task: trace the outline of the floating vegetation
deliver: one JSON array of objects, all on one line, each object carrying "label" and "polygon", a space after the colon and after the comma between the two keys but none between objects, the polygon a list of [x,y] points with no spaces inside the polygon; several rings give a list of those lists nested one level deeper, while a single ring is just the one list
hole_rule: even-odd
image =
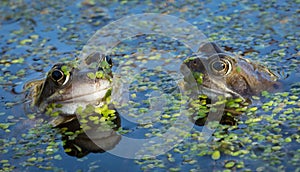
[{"label": "floating vegetation", "polygon": [[[242,104],[242,99],[233,99],[221,102],[226,104],[224,111],[230,112],[223,114],[231,116],[233,114],[237,115],[235,123],[227,123],[227,125],[219,125],[217,130],[214,132],[212,141],[204,142],[200,140],[202,133],[201,129],[191,130],[192,133],[188,139],[173,149],[175,154],[180,153],[183,159],[185,156],[192,158],[192,164],[196,164],[194,169],[206,169],[201,166],[200,160],[208,155],[212,160],[223,161],[224,168],[231,169],[238,169],[249,170],[243,165],[247,162],[255,162],[259,160],[265,163],[259,164],[258,170],[274,170],[276,165],[283,169],[288,169],[288,166],[297,166],[295,162],[299,160],[298,156],[299,152],[289,148],[294,147],[298,150],[296,145],[299,144],[299,118],[297,114],[299,113],[299,88],[296,82],[291,90],[293,95],[289,92],[270,93],[265,91],[261,92],[261,97],[254,96],[253,101],[257,101],[262,102],[262,106],[249,105],[248,103]],[[192,102],[191,105],[197,112],[193,119],[197,120],[208,117],[209,108],[214,106],[207,106],[209,102],[206,95],[200,95],[198,100]],[[140,164],[145,164],[142,169],[147,170],[160,168],[149,161],[136,161]],[[283,158],[287,153],[293,157],[292,160]],[[233,108],[232,112],[225,108]],[[164,163],[172,166],[168,161]],[[169,165],[163,165],[162,169]],[[239,159],[238,161],[229,159]],[[202,124],[204,126],[205,119]],[[239,113],[234,113],[235,111]]]},{"label": "floating vegetation", "polygon": [[[300,171],[300,152],[300,118],[299,47],[299,1],[280,2],[232,1],[217,3],[213,1],[193,2],[178,1],[156,2],[147,1],[143,4],[137,1],[105,1],[87,0],[71,2],[70,1],[35,1],[4,1],[0,2],[1,21],[0,66],[1,70],[0,83],[1,94],[0,133],[1,171],[104,171],[167,171],[205,171],[209,170],[222,171]],[[240,99],[224,101],[226,107],[224,124],[218,125],[211,139],[205,143],[203,139],[203,126],[197,125],[187,134],[183,133],[185,140],[166,153],[153,158],[145,156],[140,160],[131,160],[115,157],[107,153],[97,154],[79,154],[78,159],[67,155],[75,152],[61,137],[74,139],[82,133],[65,129],[53,129],[40,113],[24,113],[22,87],[27,80],[41,79],[54,63],[74,60],[79,54],[82,47],[94,32],[109,23],[124,16],[144,12],[151,12],[174,15],[192,23],[207,35],[210,41],[215,41],[227,50],[236,52],[276,70],[284,70],[288,77],[282,92],[274,93],[264,91],[261,95],[251,97],[252,105],[242,104]],[[176,91],[174,84],[164,85],[164,73],[149,72],[148,76],[136,77],[139,81],[131,85],[130,101],[128,103],[134,107],[130,113],[130,118],[139,119],[140,125],[136,125],[123,121],[118,133],[127,136],[137,135],[142,138],[150,138],[154,136],[161,136],[180,115],[180,96],[164,97],[166,109],[159,109],[150,113],[148,107],[155,105],[155,94],[151,95],[154,99],[146,99],[147,91],[149,87],[154,91]],[[112,58],[130,59],[134,53],[138,52],[138,58],[145,64],[141,53],[146,45],[156,47],[147,53],[152,61],[165,57],[156,52],[161,49],[176,54],[177,59],[184,58],[191,53],[182,44],[154,35],[146,35],[124,42],[112,51]],[[190,104],[199,111],[189,118],[203,124],[211,108],[204,105],[211,104],[204,95],[200,95],[200,99]],[[105,111],[107,116],[103,119],[96,115],[89,116],[86,120],[98,123],[114,118],[113,112],[104,108],[91,110],[96,113]],[[50,109],[60,105],[52,105],[48,111],[49,116],[57,117],[57,113]],[[103,78],[101,73],[88,74],[93,78]],[[197,74],[197,83],[202,83],[202,76]],[[132,66],[135,62],[127,61],[124,65]],[[139,48],[136,50],[127,51],[129,46]],[[85,149],[75,146],[77,153]],[[156,151],[154,146],[148,151]],[[173,62],[165,60],[167,65]],[[153,76],[160,80],[158,84]],[[148,113],[152,116],[142,115]],[[158,66],[155,70],[160,71]]]}]

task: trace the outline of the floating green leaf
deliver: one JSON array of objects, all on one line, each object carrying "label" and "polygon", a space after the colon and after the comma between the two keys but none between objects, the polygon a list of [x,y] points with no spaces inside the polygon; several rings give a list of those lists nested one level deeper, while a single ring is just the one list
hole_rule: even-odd
[{"label": "floating green leaf", "polygon": [[211,157],[213,160],[217,160],[220,159],[221,156],[220,151],[216,150],[212,153]]}]

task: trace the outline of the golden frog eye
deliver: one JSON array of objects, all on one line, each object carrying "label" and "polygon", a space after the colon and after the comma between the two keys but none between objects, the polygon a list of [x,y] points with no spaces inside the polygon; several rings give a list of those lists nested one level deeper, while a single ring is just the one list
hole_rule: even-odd
[{"label": "golden frog eye", "polygon": [[211,70],[215,73],[221,75],[227,75],[231,72],[232,68],[231,64],[228,60],[224,59],[217,59],[217,60],[212,62],[211,65]]},{"label": "golden frog eye", "polygon": [[50,75],[52,80],[59,85],[63,86],[64,85],[69,81],[70,77],[70,75],[65,75],[63,71],[59,69],[56,68],[52,70],[51,75]]}]

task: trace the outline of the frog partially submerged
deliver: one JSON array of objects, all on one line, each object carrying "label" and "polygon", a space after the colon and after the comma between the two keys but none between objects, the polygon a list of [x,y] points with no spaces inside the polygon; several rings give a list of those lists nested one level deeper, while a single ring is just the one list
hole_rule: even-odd
[{"label": "frog partially submerged", "polygon": [[[120,126],[120,119],[114,108],[110,103],[110,98],[112,83],[112,77],[111,70],[112,62],[111,60],[96,53],[90,56],[85,60],[92,60],[96,58],[96,62],[100,61],[97,65],[87,62],[89,68],[80,69],[72,64],[59,63],[54,65],[48,73],[46,78],[42,80],[32,82],[27,85],[28,87],[32,87],[31,95],[33,99],[32,103],[33,107],[37,107],[39,111],[47,116],[52,116],[50,123],[51,123],[53,127],[60,129],[64,143],[64,147],[68,150],[67,153],[73,156],[82,157],[86,155],[90,152],[97,152],[97,153],[112,149],[120,142],[121,137],[116,131]],[[65,132],[73,133],[71,140],[69,139],[70,135],[65,135]]]},{"label": "frog partially submerged", "polygon": [[254,63],[249,60],[225,51],[219,47],[216,43],[211,42],[205,44],[199,48],[198,54],[185,60],[185,65],[190,69],[194,76],[200,86],[200,92],[207,95],[210,97],[216,96],[218,94],[227,97],[240,98],[244,100],[249,99],[254,95],[258,95],[262,91],[271,91],[280,87],[280,83],[277,81],[279,77],[274,73],[266,67],[259,64]]},{"label": "frog partially submerged", "polygon": [[[108,106],[112,87],[112,74],[110,69],[112,65],[111,61],[105,57],[101,58],[99,66],[90,64],[91,68],[79,69],[68,64],[61,63],[54,65],[47,75],[45,79],[31,83],[33,89],[32,93],[33,101],[33,105],[38,108],[40,112],[56,116],[51,122],[54,127],[60,128],[66,151],[71,156],[82,157],[91,152],[100,153],[113,148],[120,142],[121,136],[116,131],[120,126],[120,118],[115,110],[114,111],[112,106]],[[194,96],[200,99],[206,99],[198,101],[194,108],[195,113],[191,120],[198,125],[204,125],[207,120],[208,114],[212,106],[206,106],[211,103],[206,98],[197,94],[204,94],[211,99],[220,95],[230,98],[239,98],[245,101],[251,98],[252,95],[256,95],[265,90],[269,91],[281,86],[277,81],[278,76],[265,67],[251,62],[248,60],[224,51],[214,43],[207,43],[200,47],[198,54],[185,60],[183,64],[193,73],[199,90]],[[235,123],[233,117],[227,115],[231,110],[225,107],[226,114],[221,114],[222,118],[221,123],[230,124]],[[95,53],[91,58],[87,58],[87,64],[100,57]],[[75,133],[69,140],[70,136],[64,133]],[[101,113],[105,111],[105,120]],[[204,102],[204,107],[197,106]],[[187,83],[191,85],[194,83]]]},{"label": "frog partially submerged", "polygon": [[[51,113],[55,113],[59,115],[52,122],[53,126],[57,126],[63,123],[67,122],[76,118],[76,111],[78,107],[85,107],[88,105],[94,105],[100,107],[104,105],[107,97],[110,96],[111,90],[111,86],[112,78],[110,69],[112,64],[111,65],[111,60],[106,58],[107,57],[102,57],[100,66],[80,70],[72,64],[67,64],[61,63],[55,64],[52,68],[48,73],[46,78],[42,80],[31,82],[29,85],[33,88],[31,94],[33,101],[33,106],[37,107],[40,112],[51,111]],[[93,54],[93,56],[99,58],[99,54]]]},{"label": "frog partially submerged", "polygon": [[[262,65],[256,64],[248,60],[224,51],[214,43],[206,43],[201,46],[198,52],[195,56],[188,58],[184,61],[184,65],[193,73],[200,90],[197,94],[204,94],[211,98],[222,95],[228,98],[239,98],[245,101],[251,99],[251,95],[256,95],[265,90],[269,91],[280,87],[280,83],[277,81],[278,77],[277,75]],[[93,68],[80,70],[66,64],[55,64],[48,74],[46,79],[39,81],[34,84],[35,91],[33,93],[34,101],[34,105],[38,107],[41,112],[55,109],[54,113],[58,112],[58,116],[53,123],[56,126],[73,120],[76,116],[78,107],[84,107],[88,105],[92,105],[100,107],[107,103],[105,100],[110,95],[112,86],[112,75],[110,69],[112,61],[102,57],[101,63],[106,61],[106,64],[98,69]],[[86,59],[88,65],[90,63],[100,56],[94,55]]]},{"label": "frog partially submerged", "polygon": [[[208,117],[208,113],[210,112],[210,107],[214,107],[224,112],[222,114],[216,113],[215,116],[222,115],[219,117],[211,117],[220,120],[220,123],[234,125],[238,119],[234,118],[242,113],[252,100],[252,96],[258,95],[263,91],[272,91],[281,87],[281,83],[278,81],[279,77],[266,67],[255,63],[249,60],[225,51],[216,44],[212,42],[208,42],[201,46],[197,54],[185,60],[182,69],[187,68],[193,74],[193,78],[197,81],[187,86],[190,87],[192,91],[191,95],[196,99],[195,103],[191,103],[191,105],[196,111],[191,117],[193,122],[194,122],[198,125],[204,125]],[[220,101],[223,102],[223,106],[220,106]],[[214,105],[212,100],[216,103]]]}]

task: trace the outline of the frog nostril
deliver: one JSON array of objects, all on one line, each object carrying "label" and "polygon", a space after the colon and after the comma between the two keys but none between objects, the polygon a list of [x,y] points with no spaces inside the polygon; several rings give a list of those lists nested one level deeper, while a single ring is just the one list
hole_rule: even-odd
[{"label": "frog nostril", "polygon": [[274,83],[273,86],[274,89],[279,89],[280,87],[280,85],[276,83]]}]

